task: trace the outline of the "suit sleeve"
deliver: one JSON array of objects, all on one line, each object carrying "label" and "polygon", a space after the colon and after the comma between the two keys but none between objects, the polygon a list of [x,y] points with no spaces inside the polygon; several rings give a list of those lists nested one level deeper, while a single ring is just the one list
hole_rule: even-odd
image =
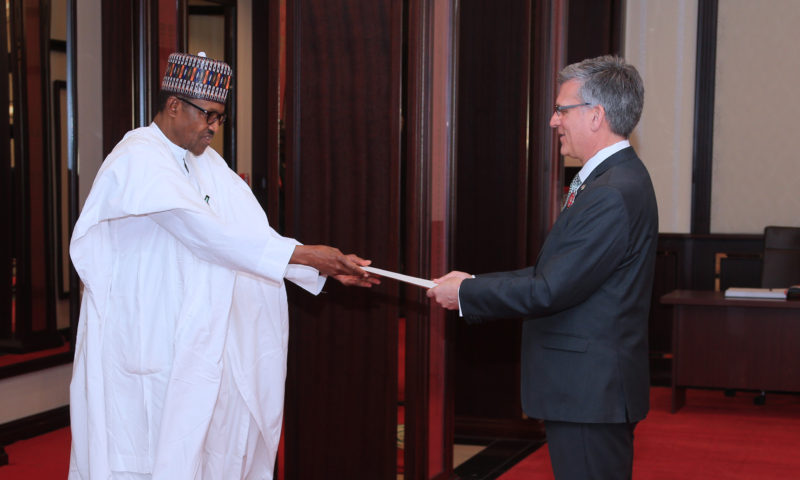
[{"label": "suit sleeve", "polygon": [[467,319],[536,317],[554,314],[583,302],[601,288],[603,284],[624,261],[628,246],[629,224],[627,212],[621,194],[612,187],[604,186],[585,191],[583,200],[572,207],[563,229],[551,232],[545,246],[549,251],[546,258],[541,258],[536,267],[517,271],[493,274],[464,280],[460,288],[459,296],[463,314]]},{"label": "suit sleeve", "polygon": [[501,276],[518,277],[526,277],[534,274],[535,270],[535,267],[527,267],[522,269],[504,272],[496,272],[481,274],[478,276],[481,278],[492,278]]}]

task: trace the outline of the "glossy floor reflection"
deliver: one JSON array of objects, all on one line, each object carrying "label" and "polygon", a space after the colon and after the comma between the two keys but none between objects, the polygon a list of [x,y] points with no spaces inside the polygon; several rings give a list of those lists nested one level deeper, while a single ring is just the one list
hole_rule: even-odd
[{"label": "glossy floor reflection", "polygon": [[[455,439],[457,443],[454,447],[454,465],[456,477],[463,480],[491,480],[495,479],[540,447],[544,443],[540,440],[495,439],[483,445],[478,442],[469,443],[469,439]],[[457,459],[465,458],[461,462],[457,463]]]}]

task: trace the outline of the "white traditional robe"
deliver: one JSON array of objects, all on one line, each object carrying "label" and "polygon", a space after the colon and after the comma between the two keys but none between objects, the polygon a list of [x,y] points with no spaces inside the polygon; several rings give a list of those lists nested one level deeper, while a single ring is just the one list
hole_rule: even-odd
[{"label": "white traditional robe", "polygon": [[[276,234],[249,188],[211,147],[197,157],[169,141],[155,124],[129,132],[104,161],[73,231],[70,254],[84,287],[70,395],[72,442],[69,479],[114,479],[121,472],[159,480],[218,478],[219,461],[206,458],[209,445],[218,447],[233,439],[207,437],[211,418],[227,419],[232,397],[245,406],[265,445],[246,461],[263,469],[247,478],[270,478],[281,428],[288,338],[288,317],[284,278],[317,295],[326,279],[313,268],[287,264],[298,242]],[[223,371],[229,389],[221,391]],[[237,478],[239,470],[224,478]]]}]

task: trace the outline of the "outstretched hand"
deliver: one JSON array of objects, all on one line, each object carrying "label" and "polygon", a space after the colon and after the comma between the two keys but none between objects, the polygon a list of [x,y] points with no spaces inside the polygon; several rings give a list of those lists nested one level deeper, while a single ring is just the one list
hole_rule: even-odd
[{"label": "outstretched hand", "polygon": [[346,255],[336,248],[324,245],[300,245],[295,248],[291,258],[290,263],[300,264],[310,266],[320,271],[321,274],[333,277],[345,285],[367,287],[381,283],[378,279],[359,267],[370,265],[372,261],[363,259],[353,254]]},{"label": "outstretched hand", "polygon": [[[378,277],[370,274],[360,269],[358,269],[366,274],[366,277],[362,276],[345,274],[337,275],[333,275],[335,279],[344,285],[349,286],[357,286],[369,288],[373,285],[377,285],[381,283]],[[372,264],[371,260],[365,260],[353,254],[348,254],[347,257],[354,263],[362,267]]]},{"label": "outstretched hand", "polygon": [[427,291],[427,296],[433,299],[445,309],[454,310],[459,310],[458,294],[461,283],[464,279],[473,277],[470,274],[458,271],[453,271],[443,276],[432,280],[439,285],[432,288]]}]

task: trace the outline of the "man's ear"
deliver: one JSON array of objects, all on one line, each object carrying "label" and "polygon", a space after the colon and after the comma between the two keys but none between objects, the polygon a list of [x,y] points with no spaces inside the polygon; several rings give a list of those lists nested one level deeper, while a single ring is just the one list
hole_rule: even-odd
[{"label": "man's ear", "polygon": [[165,110],[169,116],[174,118],[177,114],[177,112],[180,102],[177,97],[173,96],[169,96],[166,101]]},{"label": "man's ear", "polygon": [[602,125],[605,121],[605,108],[601,105],[595,105],[592,109],[591,126],[591,130],[595,131],[599,130]]}]

